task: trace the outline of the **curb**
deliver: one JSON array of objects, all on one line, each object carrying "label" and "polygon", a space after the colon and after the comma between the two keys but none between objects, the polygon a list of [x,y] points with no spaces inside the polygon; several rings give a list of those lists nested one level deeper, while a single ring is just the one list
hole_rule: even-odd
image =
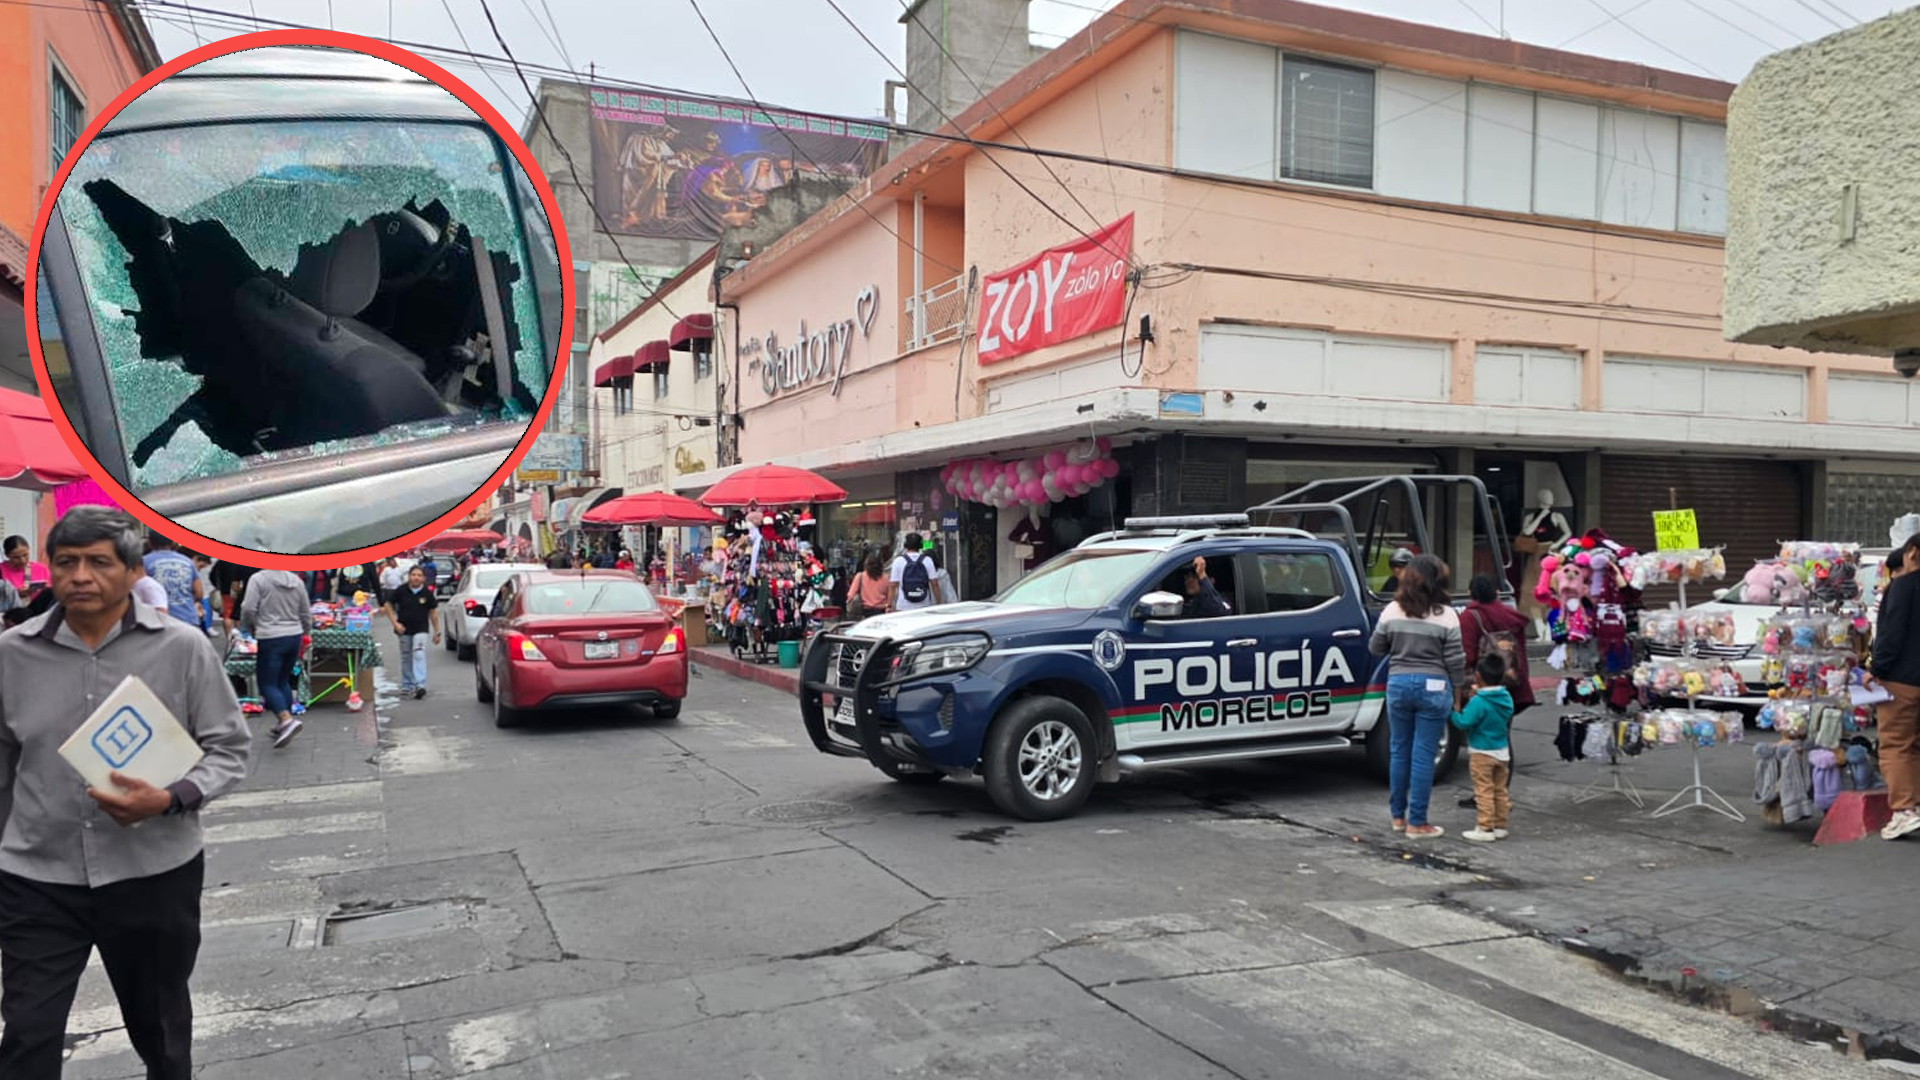
[{"label": "curb", "polygon": [[756,663],[740,659],[724,648],[702,647],[692,650],[691,661],[695,667],[708,669],[752,682],[795,697],[799,695],[800,681],[798,669],[784,669],[774,665]]}]

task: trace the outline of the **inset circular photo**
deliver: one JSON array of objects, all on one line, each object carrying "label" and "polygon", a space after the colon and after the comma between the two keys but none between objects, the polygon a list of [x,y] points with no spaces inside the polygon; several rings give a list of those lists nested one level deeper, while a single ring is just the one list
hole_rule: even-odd
[{"label": "inset circular photo", "polygon": [[308,566],[307,560],[258,556],[376,557],[453,524],[509,475],[549,409],[572,305],[568,254],[550,190],[518,136],[480,97],[438,68],[387,44],[330,32],[253,34],[208,46],[154,84],[134,87],[75,148],[42,209],[28,322],[40,328],[36,364],[55,422],[70,431],[95,477],[123,506],[183,543],[251,565]]}]

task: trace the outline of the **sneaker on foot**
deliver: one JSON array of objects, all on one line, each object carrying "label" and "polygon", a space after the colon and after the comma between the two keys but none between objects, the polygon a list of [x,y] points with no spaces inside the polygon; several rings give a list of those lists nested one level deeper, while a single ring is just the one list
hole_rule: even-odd
[{"label": "sneaker on foot", "polygon": [[1405,820],[1396,818],[1392,820],[1391,825],[1392,832],[1405,832],[1407,826]]},{"label": "sneaker on foot", "polygon": [[1492,830],[1495,840],[1503,840],[1509,837],[1509,830],[1505,828],[1499,828]]},{"label": "sneaker on foot", "polygon": [[427,692],[426,688],[423,687],[415,689],[414,693],[414,698],[417,700],[422,700],[427,696]]},{"label": "sneaker on foot", "polygon": [[1492,842],[1500,838],[1498,831],[1475,828],[1463,832],[1460,837],[1467,841],[1478,843],[1485,843]]},{"label": "sneaker on foot", "polygon": [[1881,831],[1883,839],[1894,840],[1920,829],[1920,810],[1906,809],[1894,813],[1891,819]]},{"label": "sneaker on foot", "polygon": [[273,746],[277,749],[285,746],[304,726],[303,721],[295,718],[273,728]]},{"label": "sneaker on foot", "polygon": [[1423,839],[1436,838],[1444,835],[1445,829],[1439,826],[1429,824],[1421,826],[1415,826],[1409,825],[1405,831],[1407,837],[1413,839]]}]

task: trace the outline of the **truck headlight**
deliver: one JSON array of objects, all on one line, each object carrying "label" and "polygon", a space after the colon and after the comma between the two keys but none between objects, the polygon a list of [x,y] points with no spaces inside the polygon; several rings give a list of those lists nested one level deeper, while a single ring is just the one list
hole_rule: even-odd
[{"label": "truck headlight", "polygon": [[966,635],[911,642],[905,645],[893,660],[891,678],[895,680],[928,676],[968,669],[978,663],[990,649],[991,641],[983,635]]}]

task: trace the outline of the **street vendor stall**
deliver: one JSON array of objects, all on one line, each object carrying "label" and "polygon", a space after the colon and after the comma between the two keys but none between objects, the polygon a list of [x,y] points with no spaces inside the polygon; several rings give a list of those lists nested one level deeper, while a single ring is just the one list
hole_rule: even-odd
[{"label": "street vendor stall", "polygon": [[[300,713],[318,703],[343,702],[357,712],[371,686],[371,670],[381,664],[380,650],[371,632],[372,604],[337,603],[313,605],[314,625],[307,650],[294,670],[295,710]],[[256,680],[257,644],[251,639],[237,633],[229,644],[224,666],[249,712],[259,712],[260,695]]]},{"label": "street vendor stall", "polygon": [[829,605],[833,577],[818,558],[807,535],[815,522],[805,507],[817,503],[834,503],[846,499],[845,489],[807,470],[768,464],[738,471],[714,486],[699,501],[707,506],[745,508],[728,526],[729,544],[720,553],[719,588],[712,593],[710,619],[722,629],[735,654],[764,662],[777,658],[784,666],[797,666],[800,644],[823,609]]}]

